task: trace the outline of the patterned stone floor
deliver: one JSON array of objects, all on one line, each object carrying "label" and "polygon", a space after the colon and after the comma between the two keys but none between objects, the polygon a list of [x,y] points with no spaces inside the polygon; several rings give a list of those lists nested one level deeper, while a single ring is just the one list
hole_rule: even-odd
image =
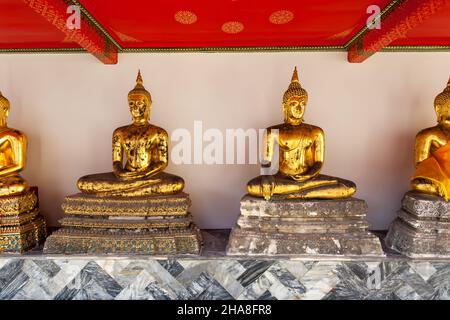
[{"label": "patterned stone floor", "polygon": [[205,233],[205,249],[202,257],[181,257],[167,258],[163,257],[71,256],[44,256],[38,250],[24,255],[0,255],[0,299],[189,299],[247,299],[251,300],[290,299],[450,299],[450,260],[413,260],[390,254],[386,257],[365,259],[343,259],[332,257],[318,259],[313,257],[290,259],[223,257],[228,231],[215,231]]}]

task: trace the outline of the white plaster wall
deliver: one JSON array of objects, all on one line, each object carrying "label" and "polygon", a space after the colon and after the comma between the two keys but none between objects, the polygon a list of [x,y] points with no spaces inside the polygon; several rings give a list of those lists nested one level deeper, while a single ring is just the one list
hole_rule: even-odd
[{"label": "white plaster wall", "polygon": [[[224,132],[228,128],[263,128],[282,121],[281,98],[289,83],[293,66],[298,65],[302,85],[308,90],[310,98],[305,117],[306,121],[322,127],[326,134],[326,160],[323,172],[355,181],[358,187],[357,197],[367,200],[369,207],[369,221],[373,229],[385,229],[394,218],[404,192],[408,190],[410,177],[413,172],[413,150],[415,133],[422,128],[434,125],[433,99],[445,86],[449,76],[450,64],[450,53],[379,53],[360,65],[347,63],[345,53],[195,53],[120,54],[118,66],[103,65],[88,54],[56,55],[0,55],[0,88],[12,103],[9,125],[25,132],[29,139],[28,164],[23,176],[32,184],[39,186],[41,207],[50,225],[55,225],[62,214],[60,206],[64,196],[76,192],[75,181],[82,175],[111,170],[111,135],[114,128],[130,122],[126,98],[128,91],[133,88],[137,69],[141,69],[146,87],[150,90],[154,101],[151,122],[165,128],[170,132],[177,128],[186,128],[192,132],[194,120],[203,120],[204,129],[217,128]],[[192,212],[197,223],[204,228],[225,228],[233,226],[239,213],[239,200],[245,192],[245,184],[251,178],[259,174],[259,165],[176,165],[171,163],[167,171],[183,176],[193,201]]]}]

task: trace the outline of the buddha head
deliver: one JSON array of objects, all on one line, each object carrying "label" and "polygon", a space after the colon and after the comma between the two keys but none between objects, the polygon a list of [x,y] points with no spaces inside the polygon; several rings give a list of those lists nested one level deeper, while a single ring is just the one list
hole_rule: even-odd
[{"label": "buddha head", "polygon": [[447,84],[447,85],[447,86],[435,99],[434,103],[435,109],[437,116],[437,120],[439,124],[440,125],[447,128],[450,128],[450,78]]},{"label": "buddha head", "polygon": [[298,125],[302,123],[304,114],[308,99],[308,95],[306,90],[301,87],[298,77],[297,68],[295,67],[290,84],[283,96],[283,105],[284,119],[285,123],[294,125]]},{"label": "buddha head", "polygon": [[143,124],[148,122],[149,114],[150,116],[151,106],[152,102],[150,93],[145,89],[140,71],[139,71],[137,76],[135,88],[128,93],[128,102],[130,110],[134,123],[139,124]]},{"label": "buddha head", "polygon": [[9,114],[10,107],[10,103],[8,99],[2,95],[1,91],[0,94],[0,126],[4,126],[6,125],[6,121]]}]

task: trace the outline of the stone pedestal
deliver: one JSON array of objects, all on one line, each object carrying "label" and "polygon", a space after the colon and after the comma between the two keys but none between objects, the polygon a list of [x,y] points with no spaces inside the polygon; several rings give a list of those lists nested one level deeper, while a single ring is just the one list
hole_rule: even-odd
[{"label": "stone pedestal", "polygon": [[27,192],[19,195],[0,197],[0,252],[9,252],[22,253],[37,246],[38,244],[42,243],[46,236],[46,226],[45,221],[39,213],[38,199],[37,192],[37,188],[33,187]]},{"label": "stone pedestal", "polygon": [[354,198],[335,200],[274,199],[267,201],[247,195],[241,199],[241,213],[236,226],[232,231],[226,254],[233,255],[367,255],[379,256],[383,254],[379,238],[368,231],[368,225],[365,219],[367,211],[367,205],[365,201]]},{"label": "stone pedestal", "polygon": [[47,240],[44,247],[44,253],[63,253],[76,254],[95,253],[104,254],[108,253],[129,254],[199,254],[202,242],[199,230],[194,224],[188,210],[191,203],[188,194],[184,193],[167,196],[127,197],[102,197],[80,193],[66,197],[62,207],[66,215],[61,221],[62,228],[53,233]]},{"label": "stone pedestal", "polygon": [[398,214],[398,216],[391,225],[385,241],[387,246],[409,257],[450,257],[450,203],[436,196],[411,191],[406,193],[402,201],[402,207]]}]

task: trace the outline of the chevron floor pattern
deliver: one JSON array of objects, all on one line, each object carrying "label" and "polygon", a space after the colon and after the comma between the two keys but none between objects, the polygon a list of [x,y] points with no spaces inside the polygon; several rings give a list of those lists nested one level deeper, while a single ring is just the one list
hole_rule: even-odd
[{"label": "chevron floor pattern", "polygon": [[269,300],[274,299],[359,299],[450,299],[450,260],[431,261],[423,260],[412,260],[393,255],[368,261],[357,259],[343,261],[339,258],[321,259],[256,259],[225,257],[223,253],[228,232],[218,232],[204,234],[205,245],[204,256],[195,258],[183,257],[168,259],[160,259],[149,257],[113,257],[57,256],[47,257],[38,252],[22,255],[0,255],[0,299],[32,300],[37,299],[97,299],[136,300],[140,299],[153,300],[176,299],[196,300],[205,299]]}]

